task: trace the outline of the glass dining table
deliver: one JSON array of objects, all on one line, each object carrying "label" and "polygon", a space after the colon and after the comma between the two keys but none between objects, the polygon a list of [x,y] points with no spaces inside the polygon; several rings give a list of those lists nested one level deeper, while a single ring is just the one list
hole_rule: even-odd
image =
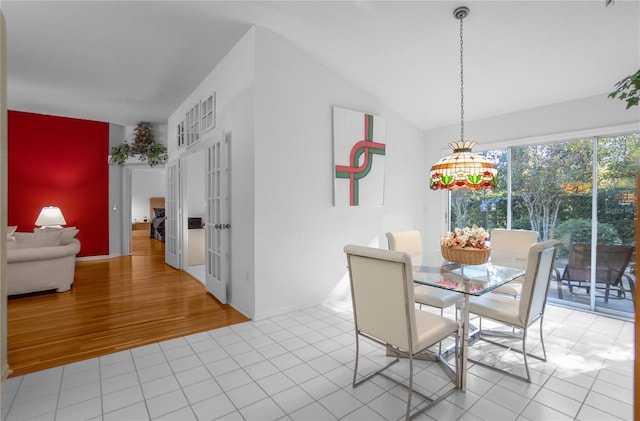
[{"label": "glass dining table", "polygon": [[458,359],[456,365],[456,384],[462,391],[466,390],[467,355],[469,343],[469,300],[471,296],[479,296],[492,291],[499,287],[524,275],[524,270],[516,268],[495,265],[490,262],[478,265],[468,265],[443,261],[440,256],[439,263],[432,256],[428,259],[424,259],[423,262],[430,262],[414,268],[413,279],[415,283],[458,292],[463,295],[459,310],[461,326],[459,337],[461,342],[458,348]]}]

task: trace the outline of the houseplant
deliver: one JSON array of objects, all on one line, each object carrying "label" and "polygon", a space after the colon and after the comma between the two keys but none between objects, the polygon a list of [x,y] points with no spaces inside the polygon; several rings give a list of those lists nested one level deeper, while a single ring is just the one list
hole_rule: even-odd
[{"label": "houseplant", "polygon": [[635,74],[627,76],[615,85],[615,90],[607,96],[611,98],[618,98],[619,100],[626,101],[626,110],[633,106],[637,106],[640,102],[640,69]]},{"label": "houseplant", "polygon": [[474,225],[471,227],[455,228],[453,232],[448,232],[441,240],[441,252],[443,257],[448,261],[465,264],[481,264],[486,262],[490,255],[490,248],[485,241],[489,238],[489,233],[481,227]]},{"label": "houseplant", "polygon": [[[609,98],[617,98],[622,101],[627,101],[626,109],[640,104],[640,69],[632,75],[629,75],[615,84],[615,90],[608,95]],[[606,0],[606,6],[613,4],[616,0]]]},{"label": "houseplant", "polygon": [[139,122],[134,130],[134,141],[131,146],[126,140],[120,145],[113,147],[110,155],[109,163],[123,165],[129,157],[136,156],[141,162],[146,162],[152,167],[166,162],[168,158],[166,147],[153,140],[153,134],[148,123],[143,122]]}]

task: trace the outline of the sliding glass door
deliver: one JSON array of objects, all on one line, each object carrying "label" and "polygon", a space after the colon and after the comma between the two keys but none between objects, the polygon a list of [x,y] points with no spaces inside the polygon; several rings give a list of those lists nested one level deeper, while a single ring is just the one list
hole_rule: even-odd
[{"label": "sliding glass door", "polygon": [[636,272],[634,264],[635,250],[634,235],[636,222],[634,218],[637,203],[635,174],[640,172],[640,134],[621,136],[579,139],[543,144],[516,146],[503,150],[482,152],[497,164],[499,171],[498,188],[494,191],[453,191],[450,195],[450,228],[477,225],[486,228],[530,229],[539,232],[539,240],[557,239],[560,243],[548,297],[551,302],[625,316],[633,315]]}]

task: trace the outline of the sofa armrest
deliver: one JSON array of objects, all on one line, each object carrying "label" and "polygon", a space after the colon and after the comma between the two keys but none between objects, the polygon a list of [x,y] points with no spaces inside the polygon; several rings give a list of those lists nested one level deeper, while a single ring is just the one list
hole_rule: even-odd
[{"label": "sofa armrest", "polygon": [[25,262],[37,260],[43,260],[56,259],[62,257],[73,255],[75,256],[80,250],[80,241],[74,238],[69,244],[65,245],[45,247],[23,248],[13,249],[7,250],[7,263]]}]

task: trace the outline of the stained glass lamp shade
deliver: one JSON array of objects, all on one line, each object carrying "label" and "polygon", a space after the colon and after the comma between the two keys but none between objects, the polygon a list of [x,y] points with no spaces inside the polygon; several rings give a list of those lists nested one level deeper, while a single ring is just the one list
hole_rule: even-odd
[{"label": "stained glass lamp shade", "polygon": [[430,171],[430,189],[435,190],[444,189],[449,190],[466,189],[477,190],[490,188],[495,189],[497,178],[497,170],[495,165],[483,156],[471,152],[471,148],[477,143],[473,141],[461,141],[448,144],[453,149],[453,153],[442,158],[433,165]]}]

